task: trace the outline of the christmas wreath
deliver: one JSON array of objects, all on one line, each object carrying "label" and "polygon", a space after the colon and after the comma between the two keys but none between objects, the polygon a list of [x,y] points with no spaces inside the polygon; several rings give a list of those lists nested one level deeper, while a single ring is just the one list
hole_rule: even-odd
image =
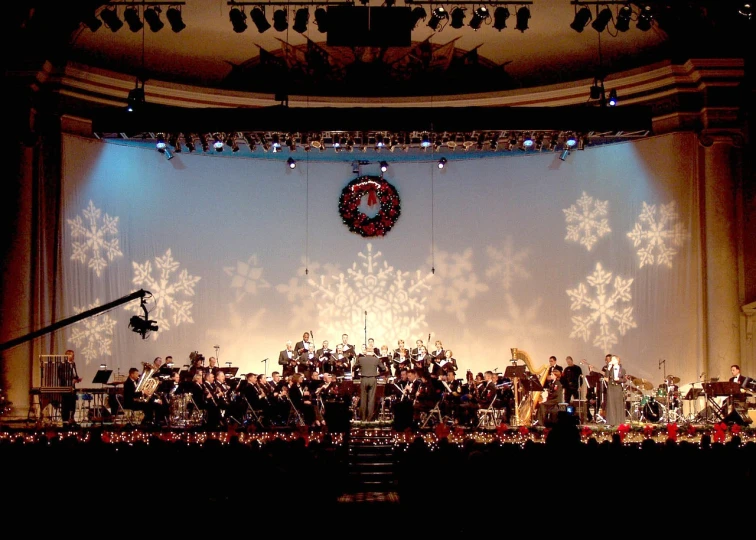
[{"label": "christmas wreath", "polygon": [[[400,215],[401,211],[400,197],[395,187],[381,177],[371,176],[362,176],[345,185],[339,200],[339,209],[343,222],[348,226],[349,230],[365,237],[383,236],[394,226]],[[362,197],[367,194],[367,205],[372,208],[377,204],[381,205],[378,212],[372,219],[359,210]]]}]

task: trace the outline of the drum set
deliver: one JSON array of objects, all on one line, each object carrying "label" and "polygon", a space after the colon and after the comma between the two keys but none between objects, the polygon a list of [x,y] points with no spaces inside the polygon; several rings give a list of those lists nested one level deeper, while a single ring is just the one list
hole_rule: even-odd
[{"label": "drum set", "polygon": [[678,377],[668,376],[663,384],[654,389],[653,384],[645,379],[632,379],[632,385],[628,385],[626,396],[626,416],[629,421],[652,423],[674,423],[686,421],[682,408],[682,402],[678,384],[680,380]]}]

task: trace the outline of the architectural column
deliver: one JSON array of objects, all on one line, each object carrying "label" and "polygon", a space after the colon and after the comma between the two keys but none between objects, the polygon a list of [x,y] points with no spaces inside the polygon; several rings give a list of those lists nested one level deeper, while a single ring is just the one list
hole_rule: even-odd
[{"label": "architectural column", "polygon": [[733,176],[738,172],[733,170],[732,154],[733,148],[742,147],[742,138],[738,133],[704,130],[699,137],[701,148],[699,153],[702,232],[702,250],[705,268],[705,303],[704,316],[706,343],[705,372],[708,377],[718,377],[723,380],[730,376],[730,365],[740,363],[740,320],[739,261],[738,252],[739,240],[737,212],[737,194],[740,184]]}]

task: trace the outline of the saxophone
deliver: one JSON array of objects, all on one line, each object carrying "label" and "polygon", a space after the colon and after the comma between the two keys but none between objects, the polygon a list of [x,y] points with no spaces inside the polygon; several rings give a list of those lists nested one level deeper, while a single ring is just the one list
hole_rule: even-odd
[{"label": "saxophone", "polygon": [[[533,414],[536,410],[542,398],[540,391],[531,391],[525,393],[518,405],[517,403],[518,412],[517,412],[520,425],[530,426],[532,422]],[[544,385],[548,376],[548,365],[544,366],[537,370],[533,366],[532,360],[527,352],[519,349],[512,349],[513,356],[513,360],[522,360],[530,373],[537,376],[542,387]]]}]

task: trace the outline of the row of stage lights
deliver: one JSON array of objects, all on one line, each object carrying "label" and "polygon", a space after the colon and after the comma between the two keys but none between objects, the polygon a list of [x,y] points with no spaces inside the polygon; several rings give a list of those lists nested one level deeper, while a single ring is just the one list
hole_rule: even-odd
[{"label": "row of stage lights", "polygon": [[[489,134],[483,133],[474,138],[468,136],[460,143],[448,136],[433,136],[428,133],[417,134],[410,143],[415,144],[422,150],[438,152],[444,149],[454,151],[459,145],[466,151],[473,147],[480,151],[501,149],[509,151],[519,150],[525,152],[561,151],[560,159],[565,160],[571,150],[575,148],[582,149],[582,139],[574,133],[549,132],[511,132],[500,135],[497,131]],[[234,154],[240,150],[238,139],[240,136],[252,152],[256,150],[258,141],[265,152],[277,153],[288,147],[290,151],[296,151],[298,144],[303,146],[305,151],[315,150],[324,151],[327,146],[322,136],[305,137],[306,143],[302,145],[302,137],[287,135],[272,134],[270,138],[238,133],[231,134],[217,133],[210,135],[188,135],[157,133],[155,137],[157,150],[169,160],[182,151],[182,143],[190,153],[196,151],[196,142],[200,145],[203,152],[209,152],[211,145],[215,152],[220,153],[229,147]],[[391,152],[400,147],[406,151],[410,147],[396,137],[377,134],[366,141],[377,151],[385,149]],[[334,151],[353,151],[356,146],[363,151],[367,151],[367,145],[362,145],[362,138],[350,136],[333,137],[329,144]],[[296,167],[296,159],[289,157],[286,164],[292,169]],[[439,169],[444,168],[447,162],[446,158],[441,158],[438,163]],[[381,169],[384,173],[388,167],[387,162],[381,161]]]},{"label": "row of stage lights", "polygon": [[[152,32],[158,32],[166,26],[160,16],[162,12],[161,5],[167,5],[166,17],[173,32],[178,33],[185,29],[187,25],[183,22],[181,7],[186,2],[174,2],[162,4],[158,2],[111,2],[108,7],[103,8],[98,17],[93,13],[82,22],[93,32],[97,31],[103,24],[114,33],[120,30],[124,25],[124,19],[131,31],[135,33],[143,30],[145,22]],[[126,6],[123,12],[123,21],[118,14],[118,8],[121,4]]]}]

